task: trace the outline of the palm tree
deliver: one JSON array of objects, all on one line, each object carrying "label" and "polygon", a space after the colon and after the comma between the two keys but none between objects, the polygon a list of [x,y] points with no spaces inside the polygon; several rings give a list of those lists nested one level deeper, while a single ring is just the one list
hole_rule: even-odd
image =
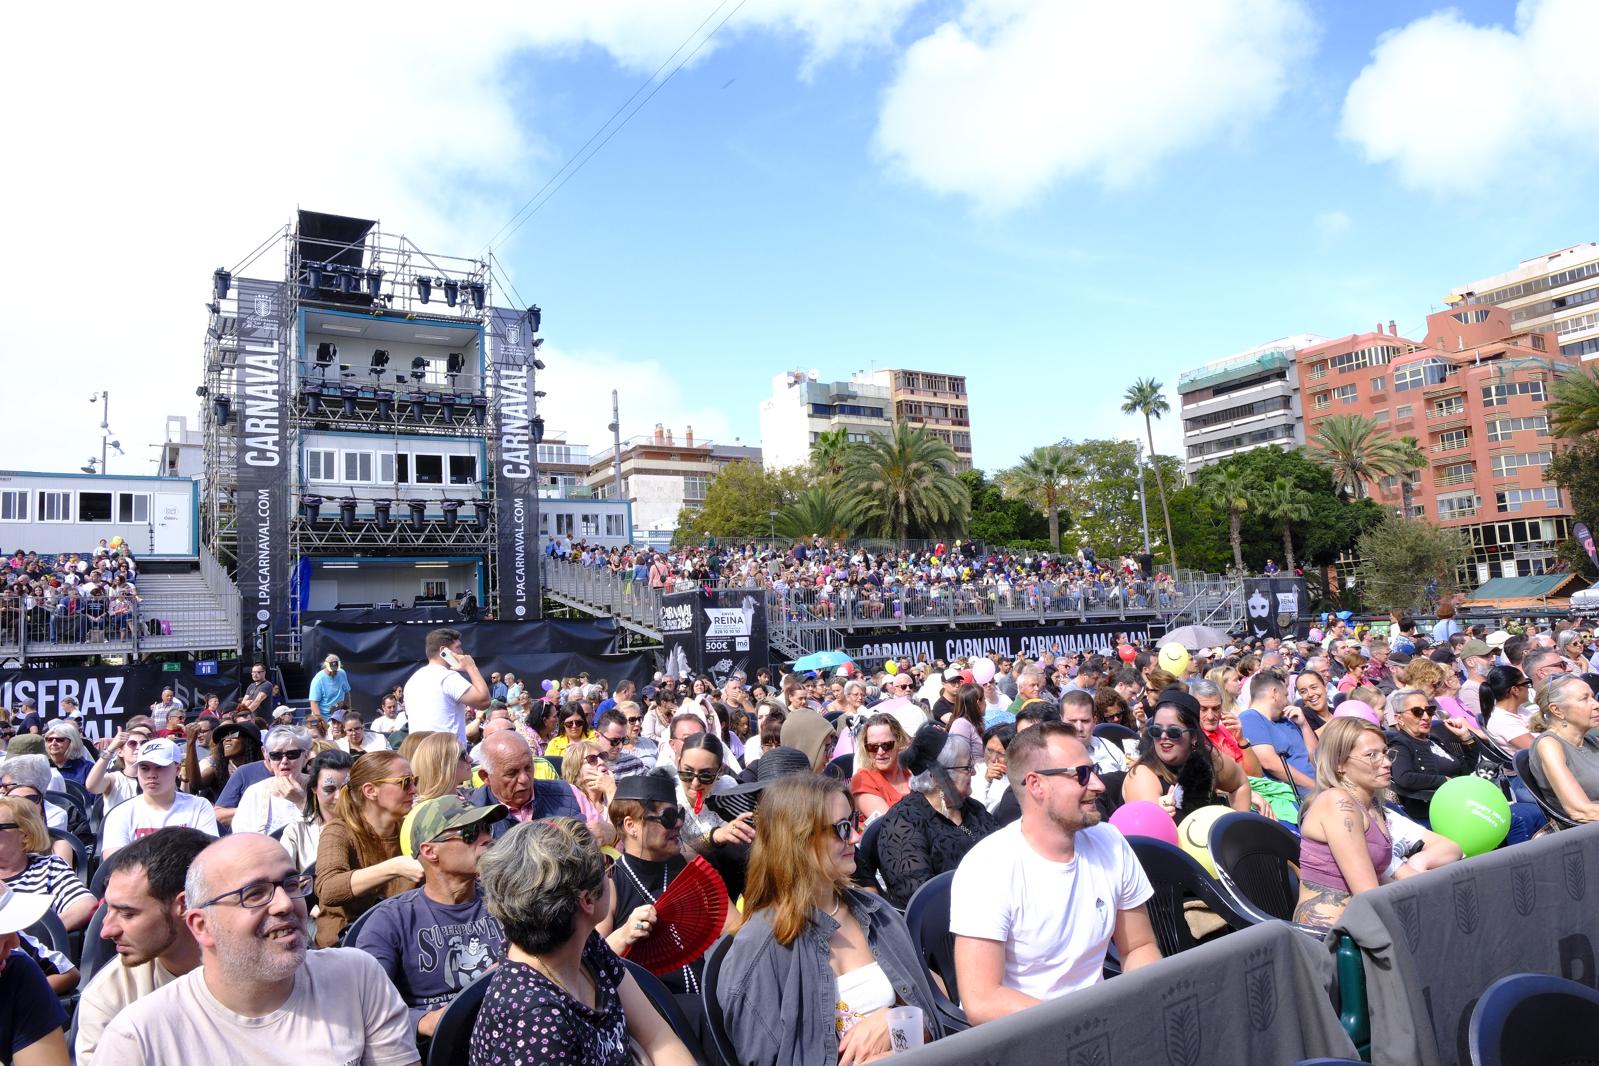
[{"label": "palm tree", "polygon": [[970,494],[957,475],[958,458],[949,444],[922,429],[900,424],[889,434],[858,444],[851,454],[844,474],[852,492],[860,498],[863,518],[876,526],[881,535],[893,535],[903,545],[913,526],[926,532],[963,527],[970,509]]},{"label": "palm tree", "polygon": [[829,539],[848,538],[860,528],[862,507],[858,498],[846,492],[823,486],[813,486],[806,489],[780,511],[775,521],[777,532],[786,537],[798,539],[819,535]]},{"label": "palm tree", "polygon": [[1291,523],[1309,521],[1312,497],[1288,477],[1278,477],[1261,489],[1255,502],[1263,515],[1281,523],[1284,551],[1287,569],[1291,573],[1296,569],[1292,536]]},{"label": "palm tree", "polygon": [[1573,440],[1599,429],[1599,366],[1588,366],[1563,376],[1553,385],[1547,411],[1551,427],[1558,436]]},{"label": "palm tree", "polygon": [[1044,445],[1022,457],[1017,465],[999,472],[996,479],[1003,495],[1009,498],[1022,500],[1044,512],[1048,520],[1050,542],[1057,553],[1060,549],[1059,513],[1064,503],[1070,481],[1083,475],[1082,469],[1073,459],[1067,449],[1059,445]]},{"label": "palm tree", "polygon": [[851,441],[846,427],[841,426],[834,429],[820,432],[810,446],[809,459],[813,473],[819,478],[836,480],[846,469],[851,451],[855,448],[857,442]]},{"label": "palm tree", "polygon": [[1152,436],[1152,420],[1159,418],[1170,411],[1169,403],[1162,394],[1163,384],[1151,378],[1139,378],[1126,390],[1121,411],[1125,414],[1141,414],[1144,418],[1151,462],[1154,469],[1166,534],[1168,551],[1174,575],[1178,565],[1165,487]]},{"label": "palm tree", "polygon": [[1399,450],[1401,446],[1373,419],[1360,415],[1334,415],[1324,420],[1319,426],[1309,449],[1309,458],[1329,468],[1336,487],[1358,499],[1366,497],[1365,483],[1375,478],[1399,473],[1404,461]]},{"label": "palm tree", "polygon": [[1241,516],[1250,506],[1251,489],[1247,477],[1240,470],[1219,466],[1207,481],[1205,493],[1212,503],[1227,510],[1230,524],[1229,531],[1236,569],[1240,571],[1244,569],[1241,544]]},{"label": "palm tree", "polygon": [[1427,463],[1427,457],[1416,438],[1408,435],[1393,443],[1392,457],[1398,468],[1396,472],[1399,478],[1402,504],[1402,517],[1408,520],[1412,517],[1414,497],[1413,473],[1425,467]]}]

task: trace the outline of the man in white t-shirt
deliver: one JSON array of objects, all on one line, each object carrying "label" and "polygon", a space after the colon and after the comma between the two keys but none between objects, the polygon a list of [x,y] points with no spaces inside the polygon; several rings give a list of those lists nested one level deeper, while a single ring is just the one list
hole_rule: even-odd
[{"label": "man in white t-shirt", "polygon": [[188,826],[215,836],[220,834],[212,803],[201,797],[177,791],[179,753],[175,743],[169,739],[158,738],[144,742],[135,758],[135,772],[142,791],[140,795],[115,807],[106,815],[101,832],[101,854],[104,859],[129,843],[168,826]]},{"label": "man in white t-shirt", "polygon": [[1095,802],[1103,791],[1088,751],[1066,723],[1051,721],[1017,734],[1007,751],[1008,777],[1022,808],[1022,819],[981,840],[961,862],[953,880],[949,929],[955,936],[955,963],[963,1010],[975,1025],[1100,982],[1108,945],[1114,940],[1126,973],[1161,958],[1145,905],[1153,888],[1124,837],[1115,827],[1101,826]]},{"label": "man in white t-shirt", "polygon": [[201,949],[202,965],[126,1007],[105,1029],[96,1058],[97,1062],[157,1065],[189,1060],[198,1048],[248,1050],[248,1060],[257,1066],[303,1066],[310,1063],[359,1063],[365,1066],[412,1066],[420,1061],[405,1004],[376,961],[360,949],[308,950],[312,937],[305,898],[311,878],[294,869],[286,850],[270,837],[237,833],[207,848],[190,869],[186,881],[186,925]]},{"label": "man in white t-shirt", "polygon": [[369,730],[385,737],[394,732],[407,729],[407,714],[398,711],[397,699],[391,694],[383,697],[379,714],[369,726]]},{"label": "man in white t-shirt", "polygon": [[410,732],[445,732],[454,734],[463,745],[467,743],[466,725],[468,708],[484,709],[490,701],[490,689],[471,656],[463,651],[460,632],[448,627],[430,631],[426,638],[425,649],[428,661],[407,680],[404,689],[404,705]]}]

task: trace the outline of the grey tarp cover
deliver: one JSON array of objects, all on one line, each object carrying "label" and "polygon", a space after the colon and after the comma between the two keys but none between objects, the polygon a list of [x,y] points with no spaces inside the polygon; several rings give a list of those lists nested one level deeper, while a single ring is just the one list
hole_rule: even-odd
[{"label": "grey tarp cover", "polygon": [[1303,1058],[1321,1056],[1356,1057],[1353,1044],[1340,1026],[1329,997],[1334,963],[1321,944],[1283,923],[1267,923],[1236,932],[1145,968],[894,1057],[895,1066],[1017,1066],[1034,1063],[1079,1066],[1282,1066]]},{"label": "grey tarp cover", "polygon": [[1472,1008],[1485,987],[1504,975],[1525,972],[1556,974],[1593,987],[1596,981],[1594,942],[1599,933],[1599,893],[1590,897],[1588,874],[1599,871],[1599,825],[1569,830],[1487,854],[1355,896],[1336,927],[1350,936],[1362,951],[1371,1015],[1371,1053],[1375,1066],[1461,1066],[1468,1063],[1467,1031]]}]

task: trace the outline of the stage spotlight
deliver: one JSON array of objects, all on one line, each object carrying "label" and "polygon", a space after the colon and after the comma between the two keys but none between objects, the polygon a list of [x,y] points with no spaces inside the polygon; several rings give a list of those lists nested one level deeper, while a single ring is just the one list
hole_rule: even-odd
[{"label": "stage spotlight", "polygon": [[485,424],[486,418],[486,400],[480,396],[476,396],[471,399],[471,404],[472,418],[476,425],[481,426]]},{"label": "stage spotlight", "polygon": [[354,386],[347,385],[339,387],[342,403],[342,410],[344,417],[353,418],[356,414],[356,400],[359,394],[359,389]]},{"label": "stage spotlight", "polygon": [[304,263],[306,274],[307,286],[314,291],[320,289],[324,282],[324,264],[311,262]]},{"label": "stage spotlight", "polygon": [[326,378],[329,370],[338,359],[338,347],[336,343],[330,342],[319,342],[315,358],[316,364],[320,369],[322,377]]},{"label": "stage spotlight", "polygon": [[440,501],[446,530],[454,530],[458,523],[458,513],[461,506],[464,501],[459,499],[447,498]]},{"label": "stage spotlight", "polygon": [[320,413],[321,407],[321,396],[319,387],[308,385],[302,389],[302,397],[306,405],[308,414],[314,417]]},{"label": "stage spotlight", "polygon": [[342,294],[353,294],[358,287],[359,281],[356,271],[350,268],[340,267],[338,271],[338,288]]},{"label": "stage spotlight", "polygon": [[381,421],[389,421],[392,417],[394,392],[380,389],[375,391],[374,396],[377,406],[377,418]]},{"label": "stage spotlight", "polygon": [[460,283],[453,279],[446,279],[442,282],[447,304],[450,307],[456,307],[459,294]]},{"label": "stage spotlight", "polygon": [[533,395],[537,399],[541,399],[546,397],[548,393],[541,391],[535,391]]},{"label": "stage spotlight", "polygon": [[213,402],[217,424],[222,427],[228,424],[231,413],[231,401],[229,397],[218,395]]},{"label": "stage spotlight", "polygon": [[470,282],[467,286],[474,308],[480,311],[484,308],[486,292],[485,287],[482,283],[476,282]]},{"label": "stage spotlight", "polygon": [[534,358],[531,363],[535,369],[541,371],[546,369],[545,365],[541,360]]},{"label": "stage spotlight", "polygon": [[91,475],[96,473],[95,460],[91,457],[87,464],[78,468],[83,472]]},{"label": "stage spotlight", "polygon": [[455,419],[455,404],[458,398],[451,394],[444,394],[440,399],[440,403],[443,416],[446,422],[453,422]]},{"label": "stage spotlight", "polygon": [[486,528],[491,520],[493,506],[491,502],[483,499],[473,501],[473,505],[476,516],[476,521],[479,526]]},{"label": "stage spotlight", "polygon": [[215,299],[220,300],[227,297],[231,287],[232,277],[231,273],[220,267],[213,273],[213,290]]},{"label": "stage spotlight", "polygon": [[541,416],[536,415],[531,421],[530,428],[532,439],[535,445],[541,443],[543,439],[545,430],[545,423]]},{"label": "stage spotlight", "polygon": [[353,497],[346,497],[339,500],[340,523],[347,529],[353,529],[356,524],[356,511],[357,499]]},{"label": "stage spotlight", "polygon": [[422,500],[410,500],[408,504],[411,530],[418,533],[424,530],[426,518],[426,502]]},{"label": "stage spotlight", "polygon": [[456,384],[456,380],[465,368],[464,354],[457,352],[452,352],[447,354],[446,372],[452,387]]},{"label": "stage spotlight", "polygon": [[319,520],[320,508],[323,502],[323,497],[316,495],[304,495],[302,499],[302,506],[306,521],[313,524]]},{"label": "stage spotlight", "polygon": [[374,523],[379,530],[387,530],[390,524],[391,508],[391,500],[383,497],[372,501],[374,512]]},{"label": "stage spotlight", "polygon": [[390,356],[388,351],[384,349],[375,349],[370,357],[369,372],[374,378],[380,377],[390,361]]},{"label": "stage spotlight", "polygon": [[430,362],[424,357],[416,357],[412,359],[411,368],[411,377],[414,381],[421,382],[424,378]]},{"label": "stage spotlight", "polygon": [[418,422],[423,421],[424,413],[424,404],[426,397],[425,393],[413,392],[406,395],[407,409],[406,416],[409,421]]},{"label": "stage spotlight", "polygon": [[531,333],[539,333],[541,328],[542,313],[540,307],[536,304],[530,306],[527,310],[527,314],[530,324]]},{"label": "stage spotlight", "polygon": [[374,269],[366,272],[364,275],[368,294],[374,299],[378,298],[380,294],[382,279],[384,275],[383,271]]},{"label": "stage spotlight", "polygon": [[426,304],[430,301],[433,285],[433,279],[429,277],[417,276],[415,279],[415,283],[421,303]]}]

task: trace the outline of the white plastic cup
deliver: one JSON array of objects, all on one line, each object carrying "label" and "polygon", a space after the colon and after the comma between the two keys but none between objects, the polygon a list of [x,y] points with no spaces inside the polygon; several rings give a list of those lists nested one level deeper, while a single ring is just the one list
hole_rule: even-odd
[{"label": "white plastic cup", "polygon": [[924,1026],[922,1009],[915,1006],[897,1006],[888,1010],[886,1020],[893,1053],[899,1053],[924,1046]]}]

